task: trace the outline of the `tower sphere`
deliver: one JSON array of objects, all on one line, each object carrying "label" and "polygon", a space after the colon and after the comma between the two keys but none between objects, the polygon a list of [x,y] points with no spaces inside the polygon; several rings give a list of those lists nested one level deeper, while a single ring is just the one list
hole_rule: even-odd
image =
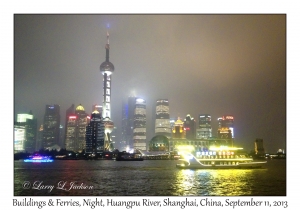
[{"label": "tower sphere", "polygon": [[104,73],[107,73],[107,75],[111,75],[112,74],[114,70],[114,66],[111,62],[107,61],[104,61],[100,66],[100,71],[104,76]]}]

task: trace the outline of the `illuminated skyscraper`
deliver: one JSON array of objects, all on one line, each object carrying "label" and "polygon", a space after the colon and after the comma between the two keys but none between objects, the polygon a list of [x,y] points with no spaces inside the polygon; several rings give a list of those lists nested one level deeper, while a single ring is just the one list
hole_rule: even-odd
[{"label": "illuminated skyscraper", "polygon": [[212,137],[212,133],[211,120],[211,115],[207,114],[200,114],[199,117],[199,126],[197,130],[196,137],[198,139],[207,139],[211,137]]},{"label": "illuminated skyscraper", "polygon": [[218,138],[230,139],[234,138],[234,117],[230,115],[225,115],[220,118],[218,118],[218,126],[219,124],[218,133]]},{"label": "illuminated skyscraper", "polygon": [[36,150],[39,150],[43,148],[43,124],[41,124],[37,132],[37,139],[36,146]]},{"label": "illuminated skyscraper", "polygon": [[189,139],[195,139],[196,137],[196,123],[193,117],[192,117],[188,114],[185,119],[184,122],[184,128],[186,132],[186,138]]},{"label": "illuminated skyscraper", "polygon": [[43,128],[43,148],[46,149],[51,149],[51,147],[56,146],[59,144],[60,130],[60,106],[58,105],[46,105],[45,113],[44,117]]},{"label": "illuminated skyscraper", "polygon": [[133,133],[133,145],[134,149],[143,150],[147,150],[146,135],[146,102],[145,100],[140,98],[136,98],[135,102],[134,117],[133,128],[134,126]]},{"label": "illuminated skyscraper", "polygon": [[85,139],[86,131],[86,127],[88,124],[90,120],[90,116],[87,115],[82,105],[80,105],[76,107],[75,113],[74,113],[68,117],[67,121],[66,132],[67,130],[66,141],[66,149],[72,151],[76,152],[80,152],[86,148],[86,137]]},{"label": "illuminated skyscraper", "polygon": [[156,111],[155,130],[155,134],[158,135],[163,135],[167,137],[167,138],[171,138],[171,131],[170,120],[169,107],[169,103],[167,99],[160,99],[156,101]]},{"label": "illuminated skyscraper", "polygon": [[67,124],[69,120],[69,117],[73,115],[74,115],[75,111],[75,105],[73,104],[66,110],[65,125],[65,131],[63,140],[62,144],[63,143],[61,146],[63,147],[61,148],[66,148],[67,131]]},{"label": "illuminated skyscraper", "polygon": [[111,119],[111,76],[114,71],[114,66],[109,60],[109,48],[110,50],[109,41],[109,34],[107,31],[107,43],[105,47],[106,51],[106,59],[100,66],[100,71],[103,75],[103,107],[102,114],[105,127],[105,143],[104,150],[110,151],[114,149],[113,148],[111,136],[111,132],[112,132],[114,128],[114,124]]},{"label": "illuminated skyscraper", "polygon": [[23,126],[15,124],[14,127],[14,153],[23,152],[25,152],[25,148],[26,134],[26,130],[25,126]]},{"label": "illuminated skyscraper", "polygon": [[86,128],[86,153],[92,156],[96,156],[98,154],[102,154],[104,150],[104,143],[105,139],[104,132],[105,129],[101,114],[96,110],[92,113],[91,117],[90,122]]},{"label": "illuminated skyscraper", "polygon": [[76,136],[76,130],[77,118],[75,114],[74,115],[70,115],[67,120],[66,131],[66,137],[65,142],[66,146],[65,148],[70,151],[76,151],[77,153]]},{"label": "illuminated skyscraper", "polygon": [[129,96],[127,100],[128,101],[123,101],[122,108],[122,133],[121,142],[123,142],[121,146],[123,149],[124,150],[134,149],[133,148],[134,141],[133,143],[134,135],[134,119],[135,115],[136,101],[137,97],[133,96]]},{"label": "illuminated skyscraper", "polygon": [[129,146],[130,138],[129,138],[127,133],[128,125],[128,105],[127,103],[123,101],[122,104],[122,124],[120,141],[119,146],[118,148],[122,151],[126,151],[126,150]]},{"label": "illuminated skyscraper", "polygon": [[179,116],[178,119],[174,122],[174,126],[172,128],[172,139],[186,139],[186,132],[184,128],[184,122],[180,120]]},{"label": "illuminated skyscraper", "polygon": [[18,114],[17,117],[17,125],[26,127],[25,128],[25,135],[24,146],[24,150],[31,153],[35,151],[36,149],[37,130],[37,120],[33,115],[31,111],[27,114]]},{"label": "illuminated skyscraper", "polygon": [[86,133],[86,127],[88,124],[90,120],[90,116],[86,113],[83,106],[81,105],[80,105],[76,107],[75,114],[77,117],[77,130],[76,132],[77,136],[77,140],[78,144],[77,151],[81,152],[81,151],[85,149],[86,145],[85,135]]}]

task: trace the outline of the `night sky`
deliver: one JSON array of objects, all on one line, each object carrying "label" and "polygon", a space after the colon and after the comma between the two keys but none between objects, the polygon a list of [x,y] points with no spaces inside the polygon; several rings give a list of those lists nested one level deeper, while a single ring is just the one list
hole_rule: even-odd
[{"label": "night sky", "polygon": [[217,135],[217,118],[226,115],[234,115],[235,142],[249,151],[254,149],[254,139],[263,138],[266,152],[275,153],[279,148],[286,149],[286,70],[286,14],[271,15],[243,14],[227,15],[201,15],[195,14],[175,15],[28,15],[15,14],[13,23],[14,47],[13,51],[14,61],[14,118],[19,113],[27,113],[31,110],[38,119],[38,126],[42,124],[46,104],[59,104],[61,109],[61,124],[64,125],[66,109],[73,105],[83,105],[87,113],[91,113],[93,104],[102,103],[102,75],[99,69],[100,65],[105,59],[105,51],[107,24],[109,24],[110,60],[116,68],[112,76],[112,119],[117,129],[116,137],[120,136],[122,107],[122,101],[131,95],[144,98],[147,102],[147,141],[153,137],[154,131],[153,107],[157,99],[165,98],[169,99],[170,109],[170,117],[175,118],[179,117],[184,118],[188,113],[198,121],[199,114],[208,114],[212,115],[213,135]]}]

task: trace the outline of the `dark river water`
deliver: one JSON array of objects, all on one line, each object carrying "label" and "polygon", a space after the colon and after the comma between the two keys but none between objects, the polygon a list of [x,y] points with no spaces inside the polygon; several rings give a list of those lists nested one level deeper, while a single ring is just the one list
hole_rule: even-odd
[{"label": "dark river water", "polygon": [[43,196],[286,196],[286,160],[269,160],[264,169],[238,169],[204,170],[178,169],[175,167],[178,162],[173,160],[160,160],[128,161],[99,160],[95,161],[75,160],[58,160],[51,163],[27,163],[21,161],[14,161],[14,196],[34,196],[38,195]]}]

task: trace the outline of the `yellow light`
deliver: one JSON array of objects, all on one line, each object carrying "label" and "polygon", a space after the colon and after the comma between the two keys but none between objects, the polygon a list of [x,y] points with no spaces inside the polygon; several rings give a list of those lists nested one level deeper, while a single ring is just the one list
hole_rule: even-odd
[{"label": "yellow light", "polygon": [[181,152],[189,152],[187,153],[194,151],[194,146],[190,145],[177,145],[175,146],[178,151]]},{"label": "yellow light", "polygon": [[183,154],[183,158],[187,161],[191,160],[193,157],[189,154]]},{"label": "yellow light", "polygon": [[218,147],[212,146],[208,149],[213,150],[217,151],[216,150],[218,151],[221,150],[242,150],[243,148],[234,147],[222,146]]}]

